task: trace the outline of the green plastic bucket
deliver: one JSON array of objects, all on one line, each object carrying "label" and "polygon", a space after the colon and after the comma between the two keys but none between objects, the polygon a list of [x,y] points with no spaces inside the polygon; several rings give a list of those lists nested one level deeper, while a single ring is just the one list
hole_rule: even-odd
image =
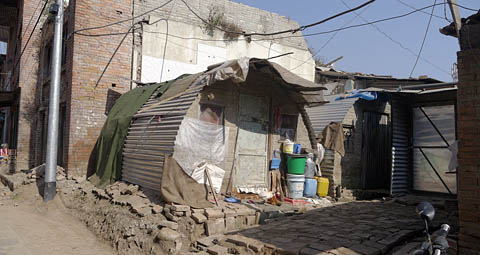
[{"label": "green plastic bucket", "polygon": [[287,162],[287,169],[289,174],[305,175],[304,174],[305,172],[306,156],[294,156],[288,155]]}]

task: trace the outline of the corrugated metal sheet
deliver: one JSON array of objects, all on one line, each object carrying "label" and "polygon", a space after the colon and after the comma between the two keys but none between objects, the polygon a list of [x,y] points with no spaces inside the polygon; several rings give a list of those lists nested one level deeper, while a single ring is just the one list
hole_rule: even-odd
[{"label": "corrugated metal sheet", "polygon": [[126,139],[123,152],[122,173],[122,180],[142,186],[153,190],[160,191],[160,186],[165,155],[169,155],[173,154],[175,139],[180,125],[186,113],[199,93],[204,87],[200,85],[198,88],[190,91],[188,90],[181,95],[162,103],[160,102],[156,91],[149,99],[134,117]]},{"label": "corrugated metal sheet", "polygon": [[334,101],[339,95],[324,96],[325,100],[330,101],[330,103],[314,107],[307,107],[306,110],[308,114],[314,130],[317,136],[330,122],[340,122],[340,123],[344,120],[345,116],[349,110],[358,99],[358,98],[349,99]]},{"label": "corrugated metal sheet", "polygon": [[392,100],[392,169],[391,192],[392,195],[398,195],[407,193],[409,190],[409,120],[409,107],[404,100],[394,97]]},{"label": "corrugated metal sheet", "polygon": [[334,170],[335,156],[335,152],[332,150],[326,149],[325,152],[324,157],[320,165],[321,173],[323,178],[328,178],[329,182],[329,193],[332,194],[334,181],[333,180]]}]

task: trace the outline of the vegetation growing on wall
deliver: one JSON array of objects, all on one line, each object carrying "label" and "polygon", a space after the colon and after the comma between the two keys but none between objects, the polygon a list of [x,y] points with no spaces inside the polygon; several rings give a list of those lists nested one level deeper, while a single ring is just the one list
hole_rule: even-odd
[{"label": "vegetation growing on wall", "polygon": [[213,36],[218,27],[230,32],[224,32],[224,36],[223,34],[224,39],[229,40],[237,40],[240,35],[243,31],[239,26],[233,23],[226,20],[224,12],[217,6],[212,6],[210,10],[206,23],[202,25],[202,29],[207,35]]}]

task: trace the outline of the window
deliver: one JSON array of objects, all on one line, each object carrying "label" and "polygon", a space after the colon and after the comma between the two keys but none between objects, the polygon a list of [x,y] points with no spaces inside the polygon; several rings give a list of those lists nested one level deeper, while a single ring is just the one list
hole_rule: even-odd
[{"label": "window", "polygon": [[65,22],[63,26],[62,43],[62,58],[61,62],[62,66],[66,63],[67,53],[67,44],[66,40],[68,33],[68,22]]},{"label": "window", "polygon": [[44,49],[44,56],[43,71],[44,77],[45,79],[49,79],[51,68],[52,46],[50,42]]},{"label": "window", "polygon": [[224,124],[223,117],[224,119],[223,112],[223,107],[221,106],[205,104],[201,104],[200,107],[201,112],[200,116],[200,120],[212,123],[219,125],[223,125]]},{"label": "window", "polygon": [[285,140],[288,139],[292,141],[294,141],[296,137],[296,132],[298,117],[297,115],[292,115],[282,114],[281,117],[281,123],[279,131],[280,136],[281,140]]}]

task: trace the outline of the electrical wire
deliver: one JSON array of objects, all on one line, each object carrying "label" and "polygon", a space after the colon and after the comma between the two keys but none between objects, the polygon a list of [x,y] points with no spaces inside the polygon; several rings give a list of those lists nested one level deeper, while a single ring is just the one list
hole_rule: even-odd
[{"label": "electrical wire", "polygon": [[[128,21],[131,21],[144,16],[159,9],[160,9],[175,0],[168,0],[168,1],[161,5],[136,16],[129,18],[99,26],[84,28],[76,30],[72,32],[67,36],[67,40],[69,40],[71,36],[71,35],[76,34],[83,31],[94,30],[104,28],[111,26],[117,25]],[[130,31],[133,26],[128,30]]]},{"label": "electrical wire", "polygon": [[[288,71],[292,71],[298,68],[304,64],[308,62],[321,52],[335,37],[340,31],[336,31],[319,49],[312,54],[312,58],[307,59],[303,61],[298,65]],[[342,27],[345,27],[356,19],[359,16],[354,16],[354,17],[345,23]],[[361,13],[362,13],[367,10],[369,6],[368,6],[362,10]],[[351,7],[346,7],[349,8]]]},{"label": "electrical wire", "polygon": [[[433,15],[435,7],[432,7],[431,15],[430,15],[428,23],[426,29],[424,37],[422,41],[422,43],[417,57],[415,63],[409,76],[410,77],[412,77],[412,75],[417,65],[417,64],[422,52],[426,38],[428,34],[429,29]],[[434,5],[435,5],[437,0],[434,0]]]},{"label": "electrical wire", "polygon": [[[434,5],[430,5],[419,9],[416,9],[407,13],[387,18],[376,20],[370,22],[359,24],[349,26],[337,29],[330,30],[328,31],[318,32],[300,35],[294,35],[282,36],[270,38],[249,39],[245,38],[239,38],[235,40],[240,41],[262,41],[279,40],[289,38],[307,37],[319,35],[332,33],[353,28],[360,27],[382,22],[388,21],[405,17],[421,11],[427,9],[431,8],[438,5],[443,5],[443,3],[439,3]],[[170,33],[169,36],[181,39],[190,40],[196,40],[214,42],[231,42],[231,39],[208,39],[193,37],[184,37],[176,35]],[[93,34],[89,34],[75,33],[84,36],[101,36],[120,35],[126,32],[119,32],[117,33],[109,33]],[[152,32],[144,31],[149,33],[166,34],[163,32]],[[461,7],[469,10],[470,8],[465,7]]]},{"label": "electrical wire", "polygon": [[98,86],[105,73],[112,61],[114,57],[123,43],[125,39],[126,39],[129,34],[129,32],[139,23],[134,23],[124,35],[124,36],[116,48],[109,60],[107,64],[103,70],[95,85],[95,89]]},{"label": "electrical wire", "polygon": [[[404,2],[401,0],[395,0],[405,6],[410,8],[414,10],[418,9],[417,8],[409,4]],[[446,20],[448,21],[449,20],[445,18],[438,15],[433,14],[432,16],[435,17],[439,19]],[[429,15],[431,14],[427,12],[422,10],[422,11],[419,12],[423,13],[427,15]],[[444,7],[444,9],[446,4],[445,2],[443,3]]]},{"label": "electrical wire", "polygon": [[45,1],[39,16],[38,17],[34,26],[27,40],[25,45],[22,50],[12,69],[13,71],[17,69],[16,68],[22,57],[33,35],[42,15],[41,14],[45,9],[48,3],[48,0],[45,0]]},{"label": "electrical wire", "polygon": [[[32,14],[26,27],[25,26],[25,30],[23,34],[22,33],[22,38],[24,37],[32,21],[34,16],[35,16],[35,14],[39,7],[41,3],[41,0],[38,0],[37,5]],[[40,14],[41,16],[41,13]]]},{"label": "electrical wire", "polygon": [[[405,46],[400,42],[394,39],[389,35],[378,27],[377,25],[373,24],[370,25],[375,28],[377,31],[383,35],[388,39],[394,43],[400,46],[402,49],[406,50],[416,57],[418,56],[414,51],[409,48]],[[440,71],[441,71],[447,74],[449,74],[451,73],[447,71],[434,64],[428,60],[422,57],[419,58],[431,65]],[[357,16],[365,22],[369,22],[367,19],[362,16],[361,17],[361,13],[357,14],[358,13],[354,12]],[[348,4],[343,0],[339,0],[348,8],[349,8]]]},{"label": "electrical wire", "polygon": [[297,28],[267,33],[256,33],[258,32],[248,33],[240,32],[227,30],[223,28],[219,27],[214,24],[212,24],[203,18],[188,5],[185,0],[181,0],[189,10],[191,12],[199,19],[206,24],[217,29],[226,33],[233,34],[248,36],[271,36],[280,34],[291,33],[295,33],[299,31],[302,31],[308,28],[324,23],[328,21],[346,14],[364,7],[374,2],[376,0],[371,0],[360,5],[352,9],[344,11],[314,23],[306,25],[301,26]]}]

